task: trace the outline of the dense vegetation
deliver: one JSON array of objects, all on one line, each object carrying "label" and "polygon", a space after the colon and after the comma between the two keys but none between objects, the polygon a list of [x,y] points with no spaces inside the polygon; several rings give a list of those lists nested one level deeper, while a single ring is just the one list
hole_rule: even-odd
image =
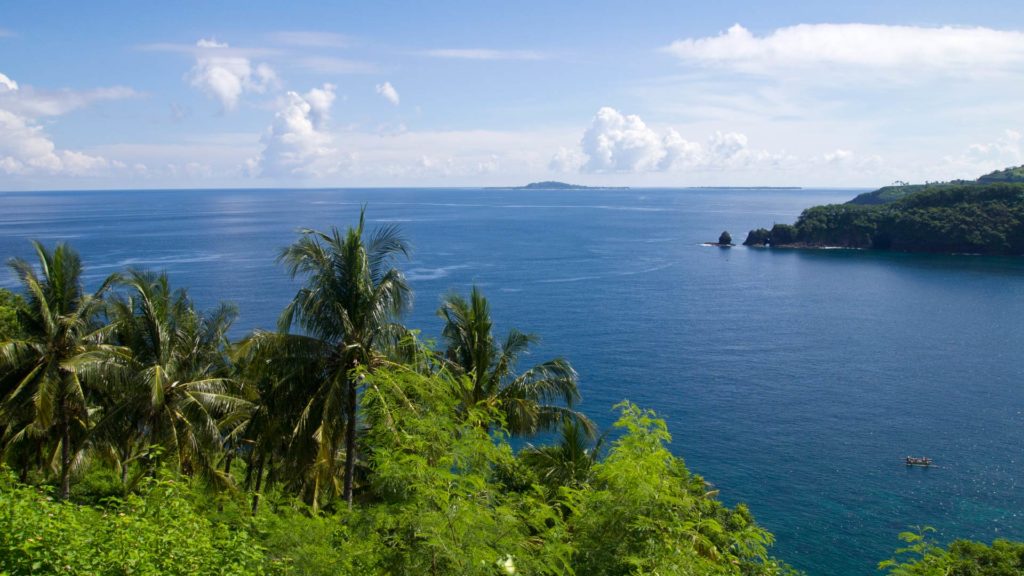
[{"label": "dense vegetation", "polygon": [[897,549],[895,558],[884,561],[879,564],[879,569],[885,569],[890,576],[1018,576],[1024,573],[1024,543],[1004,540],[995,540],[991,546],[964,540],[956,540],[946,549],[937,546],[927,538],[927,534],[933,530],[927,526],[916,531],[901,533],[899,536],[906,546]]},{"label": "dense vegetation", "polygon": [[752,230],[743,244],[750,246],[827,246],[881,249],[918,252],[998,254],[1015,255],[1024,254],[1024,181],[1015,178],[1022,168],[993,173],[973,182],[958,181],[938,184],[890,186],[859,196],[847,204],[818,206],[805,210],[794,225],[777,224],[771,229]]},{"label": "dense vegetation", "polygon": [[[305,231],[278,259],[303,284],[281,315],[277,331],[257,331],[234,343],[226,337],[236,312],[226,304],[204,313],[163,274],[131,269],[107,278],[94,293],[83,289],[81,259],[68,245],[36,246],[37,262],[11,261],[23,286],[22,295],[1,292],[0,397],[0,574],[281,574],[406,574],[767,575],[793,572],[768,554],[773,535],[758,526],[745,506],[723,506],[713,488],[668,451],[668,426],[651,412],[623,401],[610,443],[574,405],[579,399],[576,372],[560,357],[524,369],[518,361],[537,337],[516,330],[496,339],[486,297],[475,287],[467,298],[451,293],[437,312],[446,323],[436,350],[399,322],[410,292],[396,264],[409,251],[398,230],[389,226],[367,234],[361,220],[349,230]],[[929,546],[917,560],[889,567],[902,574],[937,555],[957,562],[985,558],[1011,566],[1018,545],[998,541],[991,549],[975,544],[967,556],[957,543],[948,553]],[[530,436],[540,431],[552,432],[552,444],[511,449],[510,435]]]}]

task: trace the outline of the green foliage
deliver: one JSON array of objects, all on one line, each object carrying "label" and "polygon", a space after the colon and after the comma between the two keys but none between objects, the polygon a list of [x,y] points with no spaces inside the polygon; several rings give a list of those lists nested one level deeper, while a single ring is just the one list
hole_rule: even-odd
[{"label": "green foliage", "polygon": [[576,421],[590,434],[595,430],[592,422],[584,415],[571,408],[580,398],[575,371],[566,359],[556,358],[516,373],[519,357],[528,353],[529,347],[539,341],[538,336],[511,329],[501,345],[493,336],[489,302],[475,285],[468,300],[457,294],[447,295],[437,314],[445,320],[442,336],[446,345],[445,357],[451,369],[466,376],[470,383],[463,394],[462,403],[466,409],[481,405],[497,407],[502,413],[508,430],[517,435],[526,435],[555,428],[567,421]]},{"label": "green foliage", "polygon": [[744,246],[764,246],[770,242],[771,238],[771,232],[764,228],[758,228],[760,229],[751,230],[743,243]]},{"label": "green foliage", "polygon": [[5,457],[13,456],[16,464],[21,466],[34,455],[41,459],[46,452],[49,460],[57,460],[60,478],[60,496],[65,499],[69,495],[72,470],[91,422],[91,402],[95,386],[102,372],[120,352],[103,342],[103,327],[99,320],[104,293],[116,277],[110,277],[92,294],[85,292],[82,283],[82,266],[80,256],[66,244],[58,244],[51,252],[38,242],[33,242],[38,261],[37,267],[22,259],[13,259],[8,263],[22,282],[27,302],[18,315],[22,333],[19,339],[0,342],[0,422],[4,427],[1,438]]},{"label": "green foliage", "polygon": [[[0,576],[27,574],[509,575],[784,574],[792,570],[767,554],[773,540],[742,504],[730,509],[717,499],[718,492],[668,451],[668,426],[651,412],[622,402],[617,437],[606,456],[586,417],[571,409],[578,396],[576,374],[566,360],[556,359],[518,372],[516,363],[537,337],[511,330],[502,344],[494,339],[487,300],[474,288],[468,301],[453,294],[439,312],[445,319],[443,356],[395,321],[410,293],[400,273],[389,264],[407,248],[393,227],[363,239],[363,220],[345,234],[308,231],[281,255],[290,272],[307,280],[282,316],[280,333],[256,333],[233,347],[225,337],[234,313],[230,306],[199,314],[184,290],[171,290],[167,276],[135,271],[112,277],[93,295],[83,291],[79,255],[61,244],[51,252],[36,244],[39,266],[13,261],[28,296],[15,304],[20,334],[0,344],[0,445],[7,468],[0,466]],[[978,200],[977,191],[946,188],[880,208],[821,207],[807,211],[796,226],[779,225],[750,236],[773,243],[830,239],[836,230],[858,230],[845,241],[862,241],[872,225],[877,240],[891,214],[924,218],[955,203]],[[935,566],[963,575],[1001,576],[1022,569],[1024,544],[956,542],[944,551],[911,532],[899,554],[912,560],[882,563],[894,574],[931,576]],[[516,457],[506,435],[558,427],[562,433],[556,445],[527,446]],[[986,210],[1012,205],[1016,188],[986,189]],[[984,244],[998,232],[973,231]]]},{"label": "green foliage", "polygon": [[979,178],[978,182],[984,183],[1005,182],[1024,182],[1024,166],[1019,166],[996,171],[985,175]]},{"label": "green foliage", "polygon": [[123,500],[112,500],[103,509],[55,501],[43,491],[16,484],[8,471],[0,471],[0,573],[17,574],[122,575],[252,575],[267,574],[262,550],[249,533],[206,520],[190,501],[186,486],[178,480],[165,479],[148,481],[140,494],[129,496]]},{"label": "green foliage", "polygon": [[770,241],[772,245],[790,244],[796,241],[797,237],[797,232],[794,226],[786,224],[775,224],[772,229],[770,235]]},{"label": "green foliage", "polygon": [[982,543],[964,540],[955,540],[946,550],[932,542],[927,535],[935,529],[928,527],[922,527],[915,530],[901,533],[898,538],[906,544],[896,550],[896,557],[879,563],[878,568],[893,576],[1018,576],[1024,573],[1024,543],[1004,540],[995,540],[990,547]]},{"label": "green foliage", "polygon": [[765,239],[764,230],[751,231],[745,245],[762,245],[767,241],[774,245],[832,246],[854,248],[870,248],[920,252],[1001,254],[1024,254],[1024,183],[990,183],[954,182],[899,188],[909,192],[880,203],[861,201],[861,197],[848,204],[817,206],[805,210],[794,225],[776,225]]},{"label": "green foliage", "polygon": [[380,503],[368,509],[362,523],[365,535],[369,527],[378,546],[377,565],[363,567],[365,574],[497,574],[497,564],[508,562],[523,574],[570,574],[571,547],[565,541],[564,526],[556,509],[546,504],[538,490],[524,493],[506,492],[496,478],[495,469],[512,461],[512,451],[499,432],[489,432],[486,425],[501,416],[490,407],[475,405],[462,415],[456,409],[469,383],[466,379],[449,377],[446,373],[426,377],[407,369],[379,371],[370,378],[363,404],[370,427],[366,437],[375,448],[370,460],[373,493]]},{"label": "green foliage", "polygon": [[772,535],[755,525],[745,506],[731,510],[716,500],[717,490],[713,490],[698,476],[689,473],[682,460],[671,455],[665,446],[670,440],[666,424],[651,412],[627,403],[619,404],[622,414],[615,426],[625,432],[615,442],[606,459],[594,467],[594,480],[586,489],[567,491],[569,505],[573,512],[568,521],[577,550],[575,568],[577,573],[591,575],[662,574],[775,574],[788,572],[787,567],[768,557],[767,549],[772,542]]},{"label": "green foliage", "polygon": [[724,245],[732,245],[732,238],[728,231],[723,231],[718,239],[718,243]]},{"label": "green foliage", "polygon": [[20,295],[0,287],[0,341],[17,338],[23,333],[18,318],[18,310],[23,309],[25,304],[24,300]]}]

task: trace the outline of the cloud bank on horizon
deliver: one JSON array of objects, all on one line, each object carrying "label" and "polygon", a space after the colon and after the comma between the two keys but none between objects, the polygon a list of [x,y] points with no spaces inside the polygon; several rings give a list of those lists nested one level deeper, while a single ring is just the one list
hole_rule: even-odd
[{"label": "cloud bank on horizon", "polygon": [[[557,47],[464,44],[389,46],[349,31],[279,29],[236,42],[206,35],[184,42],[157,40],[107,49],[142,63],[153,74],[104,72],[115,82],[90,82],[89,76],[67,74],[67,81],[33,77],[33,65],[0,69],[0,189],[76,187],[146,187],[232,185],[330,186],[491,185],[552,178],[619,185],[792,185],[875,186],[893,181],[973,177],[993,169],[1024,163],[1024,100],[1024,32],[984,27],[828,23],[791,25],[755,32],[740,24],[707,33],[666,39],[612,55],[573,49],[573,37]],[[23,39],[14,31],[0,37],[0,52]],[[109,129],[96,134],[88,130],[99,122]]]}]

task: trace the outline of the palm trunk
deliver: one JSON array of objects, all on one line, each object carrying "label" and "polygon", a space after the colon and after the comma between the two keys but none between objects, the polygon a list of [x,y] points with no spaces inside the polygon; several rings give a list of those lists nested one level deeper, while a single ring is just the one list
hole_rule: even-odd
[{"label": "palm trunk", "polygon": [[263,472],[263,458],[261,457],[257,466],[256,473],[256,478],[252,503],[252,515],[256,515],[259,503]]},{"label": "palm trunk", "polygon": [[350,509],[353,507],[353,484],[356,455],[355,440],[356,418],[356,405],[357,395],[356,382],[350,379],[347,383],[348,388],[347,407],[347,418],[345,444],[346,458],[345,462],[343,495]]},{"label": "palm trunk", "polygon": [[127,493],[127,491],[129,464],[128,460],[130,457],[127,449],[120,454],[120,476],[122,492]]},{"label": "palm trunk", "polygon": [[61,428],[61,475],[60,500],[67,500],[70,494],[71,445],[70,447],[71,438],[69,417],[68,419],[66,406],[62,407]]}]

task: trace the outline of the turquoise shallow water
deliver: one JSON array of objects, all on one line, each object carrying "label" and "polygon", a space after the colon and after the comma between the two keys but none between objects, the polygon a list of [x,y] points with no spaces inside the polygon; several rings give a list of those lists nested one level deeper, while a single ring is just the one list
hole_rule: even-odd
[{"label": "turquoise shallow water", "polygon": [[[224,298],[240,305],[239,335],[256,326],[269,328],[295,288],[273,261],[278,249],[294,239],[296,228],[353,224],[361,204],[367,202],[370,224],[398,223],[415,247],[414,259],[404,267],[417,295],[408,323],[435,338],[441,323],[433,314],[443,293],[479,284],[491,300],[499,331],[510,325],[543,335],[533,360],[564,354],[580,371],[586,409],[603,426],[615,420],[610,406],[626,397],[660,412],[674,435],[673,450],[718,487],[727,503],[748,502],[758,520],[777,535],[776,555],[814,575],[867,574],[898,545],[895,534],[915,524],[935,525],[941,538],[1024,538],[1024,259],[890,254],[853,251],[793,251],[703,247],[727,228],[739,242],[750,228],[792,221],[805,206],[850,199],[857,190],[594,190],[569,192],[423,189],[394,190],[202,191],[0,194],[0,255],[31,257],[28,239],[69,241],[82,253],[92,282],[126,266],[165,269],[205,307]],[[906,454],[930,455],[940,467],[908,470],[901,462]],[[4,269],[0,285],[13,287],[16,280]]]}]

